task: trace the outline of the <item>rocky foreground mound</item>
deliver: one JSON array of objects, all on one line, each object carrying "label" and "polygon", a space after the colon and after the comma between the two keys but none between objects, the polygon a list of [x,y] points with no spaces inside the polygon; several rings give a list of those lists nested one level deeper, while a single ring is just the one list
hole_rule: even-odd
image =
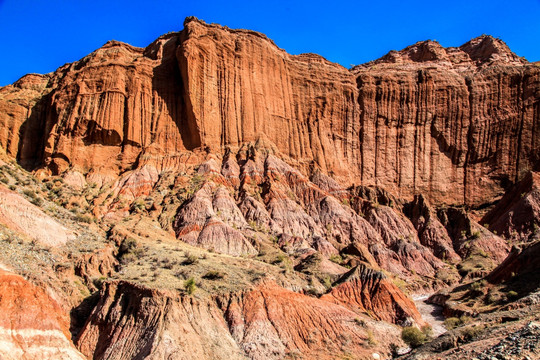
[{"label": "rocky foreground mound", "polygon": [[[46,75],[31,74],[0,90],[0,263],[11,271],[0,273],[0,323],[4,335],[0,342],[0,357],[117,359],[280,359],[284,358],[351,359],[389,358],[407,350],[400,336],[403,327],[429,330],[409,294],[441,291],[430,299],[442,305],[447,316],[456,318],[457,329],[409,354],[412,359],[460,353],[454,348],[474,342],[492,329],[500,341],[511,332],[537,334],[509,321],[537,321],[537,286],[522,286],[537,274],[539,198],[538,194],[540,99],[540,68],[513,54],[501,40],[484,35],[456,48],[444,48],[434,41],[424,41],[349,70],[313,54],[289,55],[262,34],[244,30],[232,30],[188,17],[181,32],[164,35],[142,50],[113,40],[86,57]],[[492,343],[485,342],[474,353],[488,356]]]}]

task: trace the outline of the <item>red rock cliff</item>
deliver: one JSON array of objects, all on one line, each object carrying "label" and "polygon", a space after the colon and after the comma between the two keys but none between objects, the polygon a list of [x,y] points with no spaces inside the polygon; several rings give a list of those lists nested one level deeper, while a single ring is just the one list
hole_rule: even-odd
[{"label": "red rock cliff", "polygon": [[163,36],[143,50],[116,42],[110,42],[78,62],[66,65],[45,77],[25,78],[0,90],[0,144],[24,165],[30,167],[46,166],[56,173],[73,166],[86,172],[90,170],[117,173],[150,161],[160,168],[173,168],[186,160],[192,150],[201,148],[218,153],[246,142],[264,138],[306,172],[317,167],[349,184],[379,185],[402,197],[411,198],[414,193],[424,193],[432,202],[480,204],[490,201],[528,170],[537,168],[539,164],[540,68],[515,56],[502,41],[488,36],[479,37],[458,48],[444,48],[432,41],[419,42],[399,52],[393,51],[379,60],[348,70],[313,54],[293,56],[280,49],[263,35],[248,30],[232,30],[188,18],[183,31]]}]

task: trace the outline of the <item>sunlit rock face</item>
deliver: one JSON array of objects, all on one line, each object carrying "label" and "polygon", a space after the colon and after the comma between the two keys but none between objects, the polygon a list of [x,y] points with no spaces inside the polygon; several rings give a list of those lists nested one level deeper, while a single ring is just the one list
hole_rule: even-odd
[{"label": "sunlit rock face", "polygon": [[233,30],[187,18],[184,30],[161,37],[144,49],[117,42],[110,42],[78,62],[68,64],[45,76],[29,75],[0,91],[0,144],[28,168],[45,167],[56,174],[73,166],[84,173],[90,171],[115,174],[149,163],[159,170],[176,168],[187,161],[192,150],[198,149],[218,154],[252,141],[263,140],[283,156],[297,161],[299,170],[306,174],[316,169],[332,175],[344,184],[378,185],[401,197],[412,199],[414,194],[422,193],[433,203],[476,205],[492,201],[510,184],[522,178],[526,171],[538,167],[538,132],[535,127],[539,120],[540,68],[514,55],[503,42],[488,36],[476,38],[458,48],[444,48],[434,41],[419,42],[400,51],[392,51],[380,59],[348,70],[313,54],[289,55],[262,34],[245,30]]}]

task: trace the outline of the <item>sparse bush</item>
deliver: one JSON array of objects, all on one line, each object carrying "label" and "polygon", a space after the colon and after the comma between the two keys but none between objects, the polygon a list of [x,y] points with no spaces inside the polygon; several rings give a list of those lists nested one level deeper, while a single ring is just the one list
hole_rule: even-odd
[{"label": "sparse bush", "polygon": [[169,258],[165,258],[161,260],[161,264],[163,268],[168,269],[170,269],[169,270],[173,268],[174,264],[175,263],[171,262]]},{"label": "sparse bush", "polygon": [[506,295],[508,300],[514,300],[518,298],[518,293],[515,291],[511,291],[513,290],[509,291],[508,291]]},{"label": "sparse bush", "polygon": [[37,196],[36,195],[33,191],[28,189],[24,189],[23,192],[23,194],[32,199],[33,199]]},{"label": "sparse bush", "polygon": [[89,215],[85,214],[77,214],[76,216],[75,214],[75,219],[77,222],[88,223],[92,223],[93,221],[93,217]]},{"label": "sparse bush", "polygon": [[287,258],[287,256],[283,254],[278,254],[275,261],[274,260],[274,264],[279,264],[285,262]]},{"label": "sparse bush", "polygon": [[179,270],[174,273],[174,276],[180,279],[185,279],[187,276],[187,272],[184,270]]},{"label": "sparse bush", "polygon": [[186,253],[186,258],[183,262],[184,265],[191,265],[196,264],[199,260],[197,256],[193,254],[189,253]]},{"label": "sparse bush", "polygon": [[323,281],[323,285],[324,285],[326,289],[330,289],[332,286],[332,282],[330,277],[329,276],[325,276],[327,277],[324,277]]},{"label": "sparse bush", "polygon": [[401,336],[404,342],[410,346],[411,348],[415,348],[420,346],[425,342],[427,337],[426,336],[422,331],[417,328],[413,326],[409,327],[402,328],[402,332]]},{"label": "sparse bush", "polygon": [[34,196],[36,197],[32,198],[30,202],[35,205],[39,207],[40,206],[43,204],[43,199],[38,196]]},{"label": "sparse bush", "polygon": [[472,340],[477,337],[482,332],[482,328],[479,326],[471,326],[464,328],[461,332],[465,339],[469,341]]},{"label": "sparse bush", "polygon": [[197,289],[197,287],[195,281],[193,277],[192,277],[184,282],[184,287],[189,295],[192,295]]},{"label": "sparse bush", "polygon": [[367,341],[369,346],[375,346],[377,345],[377,341],[375,339],[372,331],[371,330],[367,330],[366,335],[367,333]]},{"label": "sparse bush", "polygon": [[337,264],[341,264],[340,265],[343,263],[343,259],[341,255],[337,254],[336,255],[332,255],[329,259],[331,261]]},{"label": "sparse bush", "polygon": [[225,274],[219,271],[215,271],[215,270],[213,271],[208,271],[204,276],[203,274],[203,278],[211,280],[221,279],[225,277]]},{"label": "sparse bush", "polygon": [[133,251],[138,245],[138,241],[132,238],[127,238],[123,240],[120,246],[119,251],[121,253],[127,253]]},{"label": "sparse bush", "polygon": [[493,304],[499,302],[501,299],[500,295],[489,290],[485,297],[484,302],[486,304]]},{"label": "sparse bush", "polygon": [[480,280],[482,281],[477,281],[471,284],[468,294],[469,294],[469,296],[474,298],[484,294],[484,290],[486,287],[486,281],[484,280]]},{"label": "sparse bush", "polygon": [[421,328],[422,333],[426,336],[426,340],[431,338],[433,334],[433,331],[431,326],[430,325],[426,325]]},{"label": "sparse bush", "polygon": [[451,317],[444,320],[444,325],[449,331],[458,327],[462,324],[459,318],[453,317]]}]

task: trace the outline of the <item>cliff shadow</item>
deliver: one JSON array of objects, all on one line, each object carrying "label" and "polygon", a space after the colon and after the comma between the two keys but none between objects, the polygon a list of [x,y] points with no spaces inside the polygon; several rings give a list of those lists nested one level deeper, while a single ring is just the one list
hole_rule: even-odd
[{"label": "cliff shadow", "polygon": [[44,150],[45,144],[50,133],[50,129],[47,129],[47,117],[52,115],[48,106],[49,102],[49,96],[47,95],[40,98],[30,110],[28,118],[22,123],[19,129],[19,140],[16,158],[18,164],[26,170],[31,171],[43,165]]},{"label": "cliff shadow", "polygon": [[162,63],[153,69],[152,85],[153,89],[163,101],[180,134],[184,147],[188,150],[192,150],[201,146],[201,137],[194,119],[190,114],[188,101],[186,101],[186,91],[184,82],[180,68],[180,63],[176,56],[176,50],[180,43],[180,37],[172,37],[162,45]]}]

